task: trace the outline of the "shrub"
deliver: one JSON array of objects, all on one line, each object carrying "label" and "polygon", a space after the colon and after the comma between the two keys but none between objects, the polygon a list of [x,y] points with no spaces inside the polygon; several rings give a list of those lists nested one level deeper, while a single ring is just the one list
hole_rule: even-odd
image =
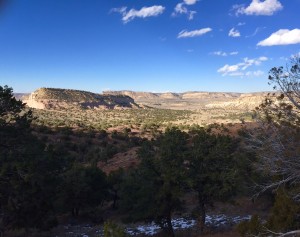
[{"label": "shrub", "polygon": [[104,237],[125,237],[128,235],[124,232],[126,231],[121,227],[114,223],[110,222],[105,222],[104,225]]}]

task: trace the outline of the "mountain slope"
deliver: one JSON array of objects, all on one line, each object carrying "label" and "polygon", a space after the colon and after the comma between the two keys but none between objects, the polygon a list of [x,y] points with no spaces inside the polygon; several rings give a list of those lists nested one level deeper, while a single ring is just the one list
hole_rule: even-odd
[{"label": "mountain slope", "polygon": [[139,107],[134,101],[131,97],[124,95],[103,95],[85,91],[77,90],[66,89],[48,88],[41,88],[31,93],[27,98],[23,100],[30,107],[41,109],[60,109],[77,108],[106,109],[132,108],[137,108]]},{"label": "mountain slope", "polygon": [[220,92],[203,92],[195,91],[180,93],[173,93],[169,92],[165,93],[138,92],[130,91],[106,91],[102,93],[105,95],[127,95],[133,98],[137,103],[152,107],[174,109],[188,109],[215,108],[244,109],[249,110],[253,109],[259,105],[267,94],[267,92],[249,93]]}]

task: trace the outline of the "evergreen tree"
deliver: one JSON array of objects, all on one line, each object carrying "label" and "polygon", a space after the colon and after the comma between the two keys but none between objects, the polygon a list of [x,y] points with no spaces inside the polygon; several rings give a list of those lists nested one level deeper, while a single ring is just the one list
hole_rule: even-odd
[{"label": "evergreen tree", "polygon": [[168,236],[175,236],[171,222],[173,213],[182,208],[182,198],[185,182],[184,156],[186,151],[187,141],[187,134],[175,128],[169,129],[155,141],[144,143],[139,153],[141,164],[126,178],[122,188],[121,203],[123,210],[130,216],[133,221],[141,220],[150,221],[154,221],[165,231]]},{"label": "evergreen tree", "polygon": [[96,207],[102,204],[107,195],[107,184],[106,177],[105,173],[98,168],[94,166],[90,167],[84,167],[81,165],[75,165],[71,169],[64,174],[64,180],[60,188],[60,199],[63,209],[69,210],[74,217],[78,217],[81,210],[83,209]]},{"label": "evergreen tree", "polygon": [[113,201],[112,208],[115,209],[117,208],[117,203],[120,198],[119,194],[121,187],[122,182],[125,174],[123,169],[119,168],[119,169],[110,173],[109,174],[107,178],[108,179],[109,191],[109,195],[111,200]]},{"label": "evergreen tree", "polygon": [[191,188],[196,192],[198,197],[199,219],[199,225],[202,232],[205,224],[205,222],[207,205],[212,205],[215,200],[225,200],[236,193],[238,174],[236,163],[233,156],[235,149],[235,145],[233,141],[230,137],[221,135],[215,135],[208,132],[205,129],[201,128],[192,131],[192,146],[188,166],[188,174],[190,181]]},{"label": "evergreen tree", "polygon": [[7,86],[3,87],[0,86],[0,186],[0,226],[2,232],[8,229],[15,228],[48,228],[55,224],[53,209],[53,201],[55,197],[56,189],[59,175],[63,167],[62,159],[58,156],[56,151],[40,142],[31,132],[30,124],[32,119],[32,112],[25,108],[25,104],[15,99],[12,94],[13,90]]}]

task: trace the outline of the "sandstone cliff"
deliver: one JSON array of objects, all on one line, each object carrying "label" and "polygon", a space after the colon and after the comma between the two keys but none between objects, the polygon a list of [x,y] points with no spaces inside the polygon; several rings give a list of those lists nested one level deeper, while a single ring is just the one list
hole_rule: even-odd
[{"label": "sandstone cliff", "polygon": [[48,88],[41,88],[27,96],[29,97],[22,100],[30,107],[40,109],[60,109],[79,108],[102,109],[112,109],[133,108],[137,108],[139,107],[131,97],[124,95],[103,95],[89,92],[85,91],[64,89]]},{"label": "sandstone cliff", "polygon": [[180,93],[173,93],[169,92],[163,93],[139,92],[129,91],[106,91],[102,93],[105,95],[127,95],[133,98],[137,103],[153,107],[161,108],[180,109],[198,109],[207,108],[211,109],[216,108],[251,110],[258,106],[262,102],[264,98],[267,94],[266,92],[252,93],[242,93],[220,92],[203,92],[195,91]]}]

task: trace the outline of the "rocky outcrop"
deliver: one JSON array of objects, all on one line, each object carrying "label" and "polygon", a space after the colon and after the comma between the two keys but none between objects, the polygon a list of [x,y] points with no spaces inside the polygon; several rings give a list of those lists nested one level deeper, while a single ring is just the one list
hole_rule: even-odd
[{"label": "rocky outcrop", "polygon": [[107,95],[127,95],[132,97],[138,103],[153,107],[163,108],[180,109],[190,109],[213,108],[223,108],[242,109],[251,110],[258,106],[262,101],[267,94],[268,93],[263,92],[255,93],[245,93],[223,92],[203,92],[195,91],[180,93],[173,93],[169,92],[163,93],[139,92],[127,91],[105,91],[104,94]]},{"label": "rocky outcrop", "polygon": [[228,98],[230,99],[239,97],[242,94],[238,93],[232,93],[214,92],[186,92],[181,94],[182,99],[209,99],[224,98]]},{"label": "rocky outcrop", "polygon": [[27,96],[20,96],[23,101],[30,107],[41,109],[61,109],[78,108],[101,109],[113,109],[136,108],[151,106],[150,107],[173,109],[212,109],[216,108],[217,109],[235,109],[252,110],[260,104],[268,93],[240,93],[218,92],[201,92],[195,91],[180,93],[174,93],[170,92],[162,93],[140,92],[130,91],[106,91],[101,94],[98,94],[85,91],[64,89],[45,88],[41,88]]},{"label": "rocky outcrop", "polygon": [[137,108],[139,107],[131,97],[124,95],[103,95],[89,92],[85,91],[64,89],[48,88],[41,88],[30,94],[27,99],[26,97],[23,101],[30,107],[38,109],[65,109],[78,108],[101,109],[114,109],[133,108]]},{"label": "rocky outcrop", "polygon": [[226,101],[222,101],[209,103],[204,106],[207,108],[220,108],[235,109],[239,109],[252,110],[254,109],[262,103],[267,94],[268,93],[250,93],[248,94],[242,94],[238,97],[231,100]]},{"label": "rocky outcrop", "polygon": [[147,100],[158,99],[159,97],[156,93],[146,92],[139,92],[124,90],[120,91],[103,91],[103,95],[116,95],[114,96],[124,95],[128,96],[134,99],[135,100]]}]

